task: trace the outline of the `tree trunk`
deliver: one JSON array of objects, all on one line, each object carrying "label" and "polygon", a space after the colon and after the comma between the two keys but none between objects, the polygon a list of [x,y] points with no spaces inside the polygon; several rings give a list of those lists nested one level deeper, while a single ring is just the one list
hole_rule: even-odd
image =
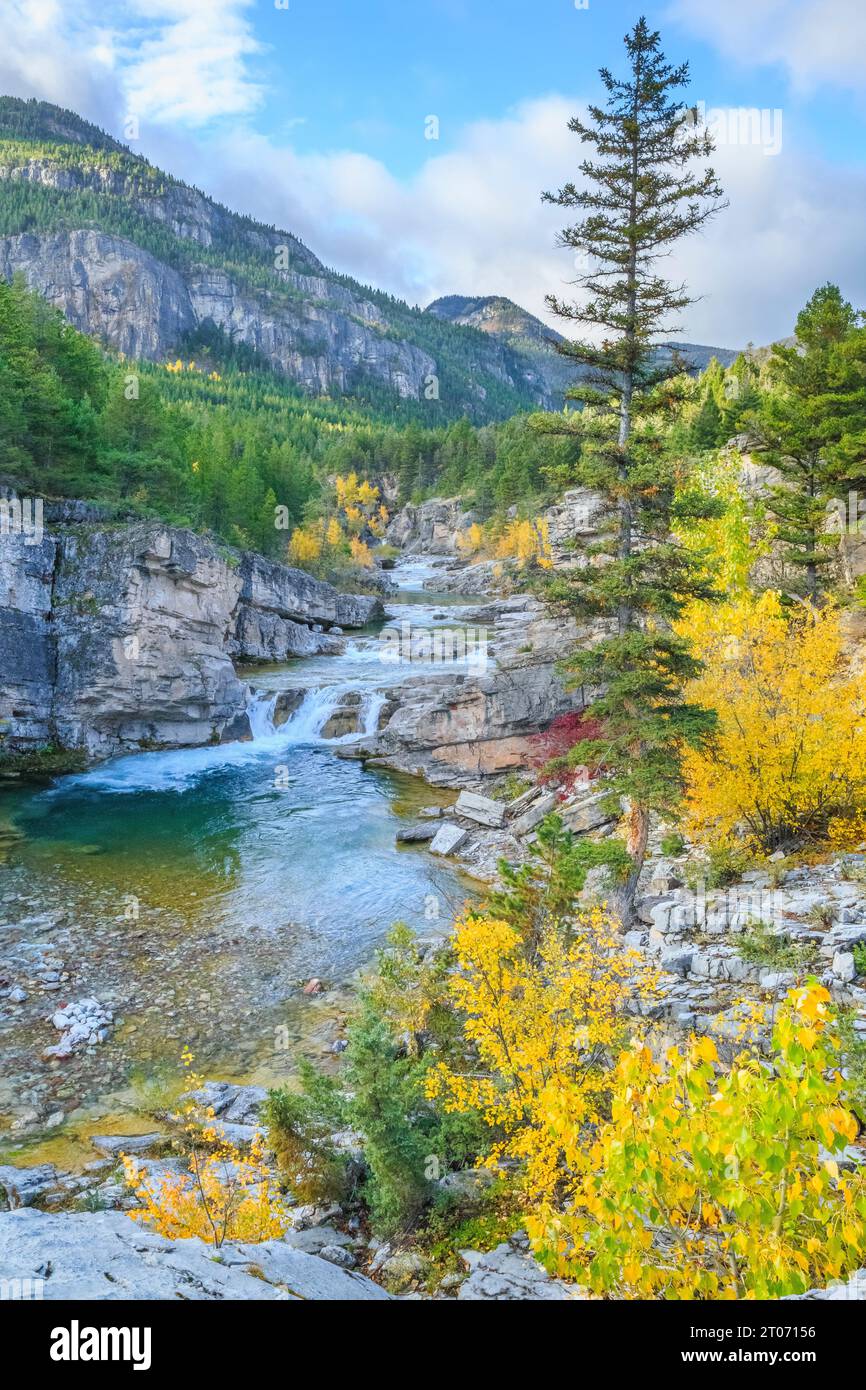
[{"label": "tree trunk", "polygon": [[629,812],[627,844],[628,851],[632,858],[633,866],[628,877],[614,898],[616,912],[623,928],[629,928],[635,920],[634,906],[638,883],[646,855],[650,821],[649,811],[644,807],[632,802]]}]

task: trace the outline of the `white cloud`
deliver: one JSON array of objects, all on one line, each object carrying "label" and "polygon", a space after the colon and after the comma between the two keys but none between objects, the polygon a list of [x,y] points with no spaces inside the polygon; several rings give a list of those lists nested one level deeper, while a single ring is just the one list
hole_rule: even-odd
[{"label": "white cloud", "polygon": [[0,90],[11,95],[36,96],[69,107],[117,132],[122,117],[136,114],[142,126],[167,122],[198,128],[217,117],[247,117],[263,99],[263,89],[250,71],[249,60],[263,50],[252,34],[249,13],[254,0],[120,0],[109,10],[97,0],[76,0],[73,6],[56,0],[4,0],[4,43],[0,58]]},{"label": "white cloud", "polygon": [[[360,154],[301,155],[290,148],[277,149],[262,137],[239,131],[209,155],[205,176],[199,162],[197,179],[224,202],[295,232],[328,264],[422,304],[442,294],[503,294],[544,317],[544,297],[550,290],[567,299],[575,272],[570,253],[555,246],[556,232],[570,219],[566,210],[541,204],[540,192],[576,177],[582,149],[565,124],[581,104],[558,95],[521,105],[505,119],[470,125],[454,150],[431,154],[415,176],[401,182],[380,162]],[[785,134],[780,153],[768,156],[759,145],[721,145],[712,159],[731,204],[698,235],[681,243],[661,271],[675,282],[684,279],[700,300],[681,316],[686,339],[730,347],[770,341],[790,333],[796,313],[819,282],[838,280],[849,299],[866,305],[866,268],[862,254],[862,229],[866,207],[866,171],[843,169],[806,156]]]},{"label": "white cloud", "polygon": [[0,46],[0,93],[27,98],[38,97],[78,111],[105,127],[115,123],[122,101],[113,71],[113,55],[101,37],[95,15],[86,2],[79,5],[77,15],[58,0],[3,0],[3,42]]},{"label": "white cloud", "polygon": [[248,13],[253,0],[127,0],[126,8],[132,28],[128,41],[119,33],[116,41],[123,61],[123,78],[130,110],[144,120],[202,125],[217,117],[249,115],[263,99],[263,89],[251,75],[246,60],[264,51],[251,32]]},{"label": "white cloud", "polygon": [[806,91],[821,83],[850,87],[862,94],[866,61],[866,6],[862,0],[670,0],[668,15],[693,34],[713,44],[727,58],[745,67],[781,63],[798,89]]}]

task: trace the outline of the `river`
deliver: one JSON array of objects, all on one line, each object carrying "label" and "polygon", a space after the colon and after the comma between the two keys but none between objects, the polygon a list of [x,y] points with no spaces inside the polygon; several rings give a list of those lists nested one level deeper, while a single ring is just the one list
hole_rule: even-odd
[{"label": "river", "polygon": [[[5,970],[29,995],[25,1004],[5,1007],[0,1022],[0,1113],[8,1124],[32,1111],[23,1133],[43,1138],[49,1112],[57,1134],[73,1137],[117,1125],[147,1095],[170,1083],[182,1046],[191,1047],[199,1070],[215,1077],[268,1082],[292,1073],[299,1053],[325,1055],[339,1036],[348,980],[367,963],[395,920],[440,934],[473,888],[453,865],[420,849],[395,845],[396,831],[420,807],[454,799],[414,779],[337,755],[357,733],[326,741],[321,733],[335,705],[351,691],[360,703],[362,731],[375,727],[385,687],[424,674],[425,664],[382,661],[383,642],[375,630],[347,637],[344,654],[309,658],[245,673],[253,691],[253,742],[120,757],[45,789],[2,794],[0,820],[21,836],[6,841],[0,894]],[[58,1038],[47,1019],[62,1002],[93,996],[115,1012],[116,1024],[107,1042],[61,1061],[41,1061],[42,1050]],[[430,568],[416,561],[395,570],[400,592],[387,602],[386,626],[411,618],[413,629],[454,625],[468,600],[422,590]],[[306,691],[287,724],[273,728],[274,696],[285,689]],[[300,987],[313,976],[326,982],[326,993],[309,999]]]}]

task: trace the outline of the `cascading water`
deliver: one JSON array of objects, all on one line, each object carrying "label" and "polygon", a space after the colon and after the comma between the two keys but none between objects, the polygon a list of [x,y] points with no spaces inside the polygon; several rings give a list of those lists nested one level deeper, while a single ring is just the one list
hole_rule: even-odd
[{"label": "cascading water", "polygon": [[273,736],[276,732],[274,718],[278,695],[261,692],[252,692],[247,707],[247,712],[252,736],[254,741]]},{"label": "cascading water", "polygon": [[323,728],[336,707],[344,690],[341,686],[330,686],[322,688],[313,688],[306,693],[302,702],[281,730],[290,741],[299,743],[312,742],[319,740]]},{"label": "cascading water", "polygon": [[[287,743],[342,743],[369,736],[377,731],[380,714],[387,699],[383,692],[352,682],[308,689],[297,709],[279,729],[274,726],[274,713],[279,695],[266,692],[253,692],[247,710],[254,742],[277,737]],[[322,730],[347,697],[359,696],[357,731],[347,733],[332,739],[322,739]]]}]

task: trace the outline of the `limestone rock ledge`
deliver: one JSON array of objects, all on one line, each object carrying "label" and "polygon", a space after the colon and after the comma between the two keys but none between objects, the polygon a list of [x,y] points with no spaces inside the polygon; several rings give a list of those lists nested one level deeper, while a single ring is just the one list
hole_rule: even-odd
[{"label": "limestone rock ledge", "polygon": [[7,533],[0,544],[0,724],[4,747],[16,753],[52,743],[99,757],[156,746],[195,746],[217,740],[244,715],[248,690],[235,671],[233,662],[283,661],[288,657],[340,650],[340,639],[326,629],[362,627],[382,612],[378,597],[346,595],[300,571],[224,547],[191,531],[149,520],[131,525],[69,524],[62,522],[38,537]]},{"label": "limestone rock ledge", "polygon": [[40,1280],[43,1299],[102,1300],[152,1299],[289,1301],[294,1299],[348,1301],[388,1300],[389,1295],[369,1278],[293,1247],[279,1239],[252,1245],[226,1244],[218,1251],[198,1239],[169,1240],[137,1225],[127,1214],[114,1212],[47,1214],[27,1207],[0,1215],[0,1275],[11,1281]]}]

